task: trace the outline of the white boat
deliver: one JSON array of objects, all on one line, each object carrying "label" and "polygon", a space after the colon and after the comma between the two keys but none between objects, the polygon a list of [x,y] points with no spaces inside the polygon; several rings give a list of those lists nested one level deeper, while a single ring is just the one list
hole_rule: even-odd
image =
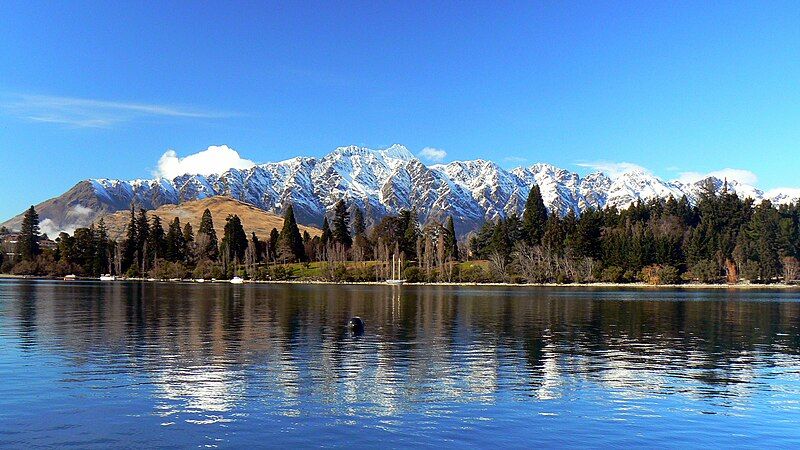
[{"label": "white boat", "polygon": [[242,284],[244,283],[244,279],[240,277],[236,276],[230,280],[230,283],[235,284]]},{"label": "white boat", "polygon": [[[392,285],[401,285],[407,281],[404,279],[400,279],[401,273],[401,262],[399,258],[395,258],[394,253],[392,256],[392,274],[391,278],[386,280],[386,283]],[[396,274],[395,271],[395,266],[396,268]]]},{"label": "white boat", "polygon": [[69,274],[69,275],[64,276],[64,280],[67,281],[75,281],[77,278],[77,276],[73,274]]},{"label": "white boat", "polygon": [[115,281],[116,279],[117,278],[113,275],[108,274],[104,274],[99,277],[100,281]]},{"label": "white boat", "polygon": [[206,281],[202,278],[198,278],[198,279],[193,280],[198,283],[203,283]]}]

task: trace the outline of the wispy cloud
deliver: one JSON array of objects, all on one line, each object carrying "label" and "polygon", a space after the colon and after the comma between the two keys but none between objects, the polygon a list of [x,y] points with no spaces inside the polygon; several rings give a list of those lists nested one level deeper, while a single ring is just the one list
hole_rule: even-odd
[{"label": "wispy cloud", "polygon": [[207,111],[193,108],[154,104],[116,101],[82,98],[24,94],[11,94],[3,96],[0,100],[0,108],[8,115],[27,120],[38,122],[58,124],[83,128],[106,128],[116,124],[146,117],[205,118],[218,118],[231,117],[231,113]]},{"label": "wispy cloud", "polygon": [[577,166],[591,169],[596,171],[600,171],[612,178],[616,178],[623,174],[635,171],[641,171],[647,173],[651,173],[648,169],[636,164],[628,162],[620,162],[599,161],[593,162],[576,163]]},{"label": "wispy cloud", "polygon": [[421,158],[431,162],[440,162],[444,160],[448,153],[444,150],[432,147],[425,147],[420,151],[419,155]]},{"label": "wispy cloud", "polygon": [[749,170],[728,168],[723,169],[706,173],[694,172],[683,172],[679,174],[678,181],[685,183],[692,183],[712,176],[722,180],[726,179],[730,181],[734,181],[749,185],[756,185],[758,181],[757,175]]}]

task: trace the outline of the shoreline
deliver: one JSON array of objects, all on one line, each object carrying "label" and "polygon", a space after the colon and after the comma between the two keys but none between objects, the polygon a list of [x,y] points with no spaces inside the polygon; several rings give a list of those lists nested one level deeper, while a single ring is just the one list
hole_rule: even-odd
[{"label": "shoreline", "polygon": [[[399,285],[390,285],[381,281],[340,282],[320,280],[279,280],[257,281],[245,280],[243,284],[333,285],[374,286],[413,286],[464,287],[506,287],[529,288],[593,288],[616,289],[655,290],[675,289],[682,290],[774,290],[779,291],[800,290],[800,285],[780,283],[768,284],[706,284],[702,283],[668,284],[653,285],[644,283],[610,283],[606,282],[561,284],[557,283],[485,283],[463,282],[410,282]],[[207,280],[200,282],[191,279],[173,280],[156,280],[140,278],[122,278],[112,281],[103,281],[103,283],[132,282],[165,283],[218,284],[232,284],[227,280]],[[29,276],[5,274],[0,274],[0,280],[6,279],[13,280],[36,280],[59,281],[70,283],[77,281],[91,281],[100,282],[99,279],[90,277],[65,280],[61,277]]]}]

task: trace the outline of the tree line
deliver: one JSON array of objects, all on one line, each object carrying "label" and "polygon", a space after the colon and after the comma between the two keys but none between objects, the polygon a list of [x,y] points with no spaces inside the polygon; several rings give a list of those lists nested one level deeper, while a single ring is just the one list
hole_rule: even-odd
[{"label": "tree line", "polygon": [[655,284],[672,284],[689,281],[707,283],[746,281],[756,283],[791,282],[797,279],[800,253],[800,209],[797,204],[775,206],[768,199],[756,205],[752,199],[742,199],[725,187],[718,193],[711,181],[704,185],[695,206],[686,197],[639,201],[625,209],[610,208],[586,211],[578,217],[572,212],[562,218],[546,211],[538,188],[534,186],[528,199],[522,218],[512,217],[485,224],[469,241],[473,257],[489,260],[493,278],[504,281],[551,282],[645,282]]},{"label": "tree line", "polygon": [[655,284],[741,282],[766,283],[794,281],[800,271],[800,208],[797,204],[776,206],[767,201],[757,204],[723,188],[720,194],[709,181],[694,205],[686,197],[639,201],[625,209],[608,208],[561,216],[547,212],[538,186],[532,187],[521,218],[514,215],[489,221],[462,243],[457,240],[453,219],[421,225],[413,210],[386,216],[368,230],[362,209],[339,200],[323,222],[320,236],[300,232],[291,204],[286,208],[282,230],[273,228],[268,236],[247,235],[238,216],[227,216],[222,238],[218,240],[210,210],[205,210],[197,230],[175,218],[165,226],[160,217],[132,207],[124,238],[117,242],[110,239],[102,218],[94,225],[58,235],[54,249],[44,251],[39,245],[38,215],[32,206],[24,217],[13,262],[7,255],[1,265],[4,272],[58,275],[70,273],[91,276],[107,273],[131,277],[168,278],[229,278],[235,275],[257,279],[285,279],[294,275],[342,281],[384,280],[390,276],[392,257],[403,260],[403,277],[411,281],[525,282],[536,283],[608,282],[645,282]]}]

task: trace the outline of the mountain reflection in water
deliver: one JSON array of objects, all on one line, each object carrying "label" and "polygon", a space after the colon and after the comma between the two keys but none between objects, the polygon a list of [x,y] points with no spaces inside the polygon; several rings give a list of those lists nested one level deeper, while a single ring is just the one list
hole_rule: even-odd
[{"label": "mountain reflection in water", "polygon": [[[344,445],[353,438],[365,446],[466,445],[631,445],[668,446],[712,444],[792,445],[800,439],[800,293],[771,291],[690,291],[456,287],[297,285],[263,285],[47,282],[0,280],[0,430],[0,446],[26,446],[34,443],[60,446],[169,445]],[[352,336],[344,326],[352,316],[361,316],[367,325],[364,336]]]}]

